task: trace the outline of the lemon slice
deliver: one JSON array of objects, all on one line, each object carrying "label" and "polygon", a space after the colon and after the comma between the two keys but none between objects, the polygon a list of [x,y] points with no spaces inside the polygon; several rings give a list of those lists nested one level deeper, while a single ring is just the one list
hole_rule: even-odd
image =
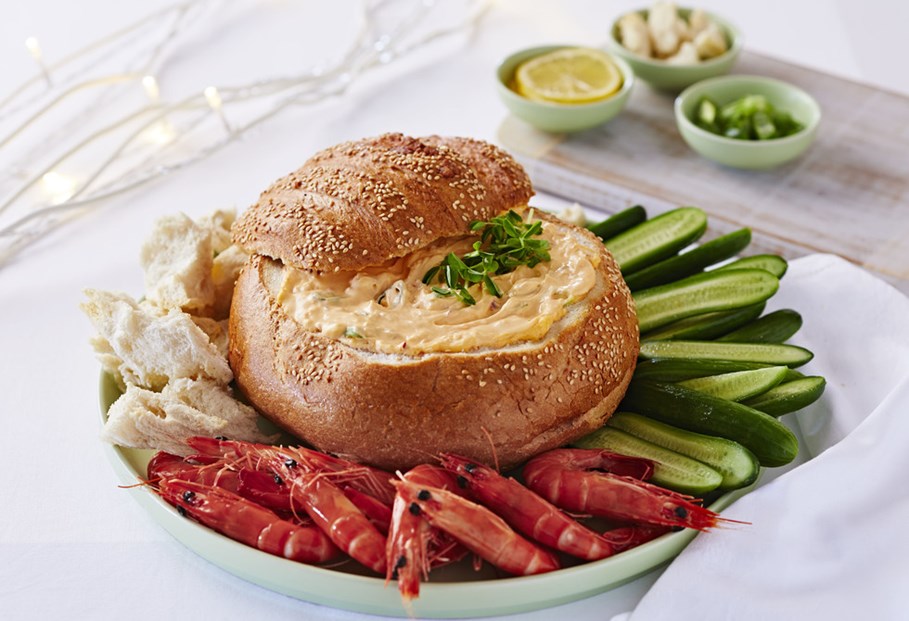
[{"label": "lemon slice", "polygon": [[587,48],[567,48],[548,53],[524,62],[516,70],[515,81],[518,92],[529,99],[568,104],[576,104],[589,103],[607,98],[619,90],[624,82],[619,70],[607,54],[599,50]]}]

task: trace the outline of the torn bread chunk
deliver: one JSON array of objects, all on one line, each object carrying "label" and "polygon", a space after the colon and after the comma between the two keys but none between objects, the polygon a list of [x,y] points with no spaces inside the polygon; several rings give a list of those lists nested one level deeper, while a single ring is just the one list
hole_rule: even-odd
[{"label": "torn bread chunk", "polygon": [[214,255],[210,231],[183,214],[163,217],[156,222],[153,232],[143,245],[140,255],[140,264],[145,273],[145,298],[150,302],[165,309],[180,309],[190,312],[203,310],[214,303],[214,292],[210,277]]},{"label": "torn bread chunk", "polygon": [[202,317],[190,316],[193,322],[208,335],[210,341],[221,355],[227,360],[229,343],[228,329],[229,319],[217,320],[206,317]]},{"label": "torn bread chunk", "polygon": [[211,316],[218,319],[224,319],[228,318],[235,284],[239,276],[241,270],[248,260],[249,254],[237,245],[231,245],[217,255],[214,259],[210,276],[214,294],[213,306],[211,310]]},{"label": "torn bread chunk", "polygon": [[160,391],[171,379],[207,377],[226,385],[234,378],[225,357],[202,328],[196,325],[188,314],[176,310],[164,311],[146,303],[137,303],[127,295],[95,290],[86,290],[88,301],[81,306],[99,333],[93,344],[105,369],[115,377],[122,388],[129,384]]},{"label": "torn bread chunk", "polygon": [[140,262],[145,274],[145,299],[163,309],[180,309],[196,316],[209,316],[219,320],[228,316],[234,282],[247,258],[246,253],[231,243],[230,229],[235,217],[235,212],[219,210],[196,221],[183,214],[161,218],[141,249]]},{"label": "torn bread chunk", "polygon": [[228,388],[210,379],[177,379],[168,384],[160,393],[131,385],[109,409],[107,421],[101,433],[102,439],[124,447],[161,450],[184,456],[192,452],[186,442],[187,438],[195,435],[222,436],[233,439],[256,442],[274,442],[278,438],[261,432],[257,424],[258,415],[254,409],[236,400]]},{"label": "torn bread chunk", "polygon": [[215,254],[219,254],[223,252],[232,245],[231,234],[231,228],[236,217],[236,210],[217,210],[210,214],[202,217],[196,221],[198,225],[209,231],[211,238],[212,249]]}]

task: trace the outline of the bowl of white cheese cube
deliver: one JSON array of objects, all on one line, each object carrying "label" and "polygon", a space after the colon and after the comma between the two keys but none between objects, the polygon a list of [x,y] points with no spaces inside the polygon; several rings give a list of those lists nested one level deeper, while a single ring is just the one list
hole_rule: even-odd
[{"label": "bowl of white cheese cube", "polygon": [[660,90],[678,91],[701,80],[726,74],[732,69],[742,48],[743,38],[738,28],[715,14],[700,9],[680,7],[670,2],[658,2],[651,7],[623,14],[613,23],[609,40],[611,51],[629,64],[637,78]]}]

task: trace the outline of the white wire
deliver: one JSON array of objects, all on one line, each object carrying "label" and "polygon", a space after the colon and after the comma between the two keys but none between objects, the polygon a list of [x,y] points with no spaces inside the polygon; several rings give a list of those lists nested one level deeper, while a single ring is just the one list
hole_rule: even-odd
[{"label": "white wire", "polygon": [[[170,173],[200,161],[278,114],[291,105],[311,104],[344,94],[362,74],[411,53],[433,41],[473,28],[489,5],[488,1],[472,1],[463,20],[426,31],[419,37],[407,39],[435,9],[432,3],[423,1],[379,0],[362,4],[363,24],[352,44],[337,63],[321,71],[311,69],[294,76],[255,81],[244,85],[219,88],[225,109],[243,103],[264,105],[266,109],[246,121],[232,120],[230,132],[220,131],[215,139],[195,145],[195,150],[175,161],[166,163],[170,153],[207,119],[215,120],[202,93],[173,104],[145,105],[99,127],[29,178],[0,205],[0,214],[21,204],[41,179],[70,158],[88,150],[106,136],[139,123],[105,155],[72,195],[57,205],[27,205],[27,214],[0,228],[0,267],[27,246],[48,234],[70,219],[99,206],[106,201]],[[115,44],[118,38],[132,34],[149,20],[158,21],[172,14],[176,16],[166,34],[153,44],[148,63],[161,56],[166,46],[174,47],[185,26],[182,22],[191,8],[208,3],[201,0],[191,0],[153,14],[89,45],[50,67],[55,69],[106,44]],[[148,146],[148,156],[138,164],[108,179],[103,179],[113,166],[121,162],[138,137],[149,128],[165,120],[175,121],[180,116],[191,119],[174,140],[164,145]],[[0,147],[22,136],[39,123],[48,110],[63,105],[73,93],[88,88],[109,88],[121,82],[107,76],[95,80],[86,80],[64,88],[36,113],[0,142]],[[381,22],[402,3],[411,8],[403,17],[384,27]],[[0,119],[8,106],[16,97],[7,97],[0,105]],[[145,73],[130,73],[127,78],[140,80]],[[19,90],[25,90],[31,82],[26,82]]]}]

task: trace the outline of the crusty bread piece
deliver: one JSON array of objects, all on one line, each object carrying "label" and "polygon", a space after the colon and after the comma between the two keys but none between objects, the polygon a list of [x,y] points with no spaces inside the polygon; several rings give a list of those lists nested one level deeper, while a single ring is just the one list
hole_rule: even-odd
[{"label": "crusty bread piece", "polygon": [[299,169],[274,183],[253,206],[240,215],[233,228],[234,241],[247,251],[266,255],[298,268],[318,271],[355,270],[405,255],[440,238],[462,234],[471,220],[487,219],[507,209],[526,204],[533,192],[525,172],[508,154],[488,143],[465,138],[412,138],[397,134],[386,134],[376,138],[340,144],[316,154]]},{"label": "crusty bread piece", "polygon": [[230,230],[235,218],[234,211],[218,210],[195,221],[183,214],[163,217],[157,221],[153,230],[143,245],[139,259],[145,275],[145,299],[163,309],[181,309],[194,315],[223,319],[227,319],[234,282],[247,258],[245,251],[231,244]]},{"label": "crusty bread piece", "polygon": [[95,290],[86,290],[88,300],[80,306],[92,322],[99,335],[93,342],[104,368],[116,378],[122,388],[129,384],[160,391],[171,379],[208,377],[226,385],[234,378],[226,360],[204,331],[195,324],[189,315],[178,310],[165,311],[147,303],[138,303],[127,295]]},{"label": "crusty bread piece", "polygon": [[142,249],[141,262],[145,272],[146,298],[140,303],[125,295],[89,290],[83,308],[100,334],[91,341],[104,370],[115,378],[124,394],[111,409],[102,437],[124,446],[186,452],[185,437],[189,435],[225,435],[239,439],[265,441],[270,439],[256,430],[257,412],[235,399],[228,385],[233,377],[226,360],[228,347],[227,320],[235,280],[249,255],[231,242],[230,228],[235,218],[234,211],[217,211],[195,222],[183,214],[160,219]]},{"label": "crusty bread piece", "polygon": [[278,437],[262,434],[257,425],[258,415],[255,410],[236,400],[228,388],[210,379],[193,380],[184,378],[171,381],[160,393],[131,385],[109,408],[107,421],[100,434],[104,440],[124,447],[161,450],[180,455],[189,455],[192,451],[184,440],[193,435],[224,436],[234,439],[258,442],[274,442]]},{"label": "crusty bread piece", "polygon": [[215,348],[219,355],[226,360],[228,355],[229,339],[228,333],[229,325],[228,319],[222,320],[217,320],[205,317],[190,316],[191,320],[208,336],[211,343]]},{"label": "crusty bread piece", "polygon": [[232,209],[228,210],[217,210],[196,220],[197,224],[210,232],[212,249],[215,254],[219,254],[223,252],[232,245],[231,230],[236,217],[236,211]]},{"label": "crusty bread piece", "polygon": [[240,388],[265,416],[318,448],[393,470],[432,460],[440,452],[449,451],[505,467],[515,465],[540,452],[563,445],[601,426],[619,403],[632,376],[638,349],[638,329],[633,301],[613,258],[595,236],[579,227],[547,217],[547,226],[563,226],[600,256],[596,285],[583,300],[570,306],[568,314],[552,326],[543,340],[464,352],[410,356],[383,354],[348,346],[344,342],[303,330],[278,302],[285,271],[295,269],[263,256],[254,254],[237,283],[230,321],[230,361]]},{"label": "crusty bread piece", "polygon": [[243,249],[236,245],[229,245],[214,258],[210,274],[211,281],[214,293],[214,299],[212,307],[207,311],[210,316],[219,319],[226,319],[229,315],[230,306],[232,298],[234,285],[242,268],[248,260],[249,255]]},{"label": "crusty bread piece", "polygon": [[202,310],[214,304],[214,291],[210,277],[214,253],[210,230],[197,224],[183,213],[160,218],[156,223],[153,231],[141,248],[140,262],[145,274],[145,299],[164,309],[182,309],[189,312]]}]

